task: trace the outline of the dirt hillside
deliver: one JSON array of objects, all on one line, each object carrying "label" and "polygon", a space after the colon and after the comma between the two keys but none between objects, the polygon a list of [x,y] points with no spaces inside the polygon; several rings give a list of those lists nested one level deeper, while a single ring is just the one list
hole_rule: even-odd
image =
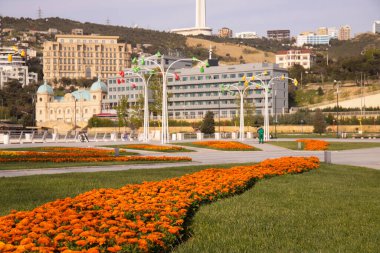
[{"label": "dirt hillside", "polygon": [[190,47],[199,47],[209,49],[211,44],[213,51],[214,56],[224,57],[223,58],[220,63],[229,65],[236,64],[243,62],[247,63],[266,62],[275,63],[275,57],[274,53],[261,51],[253,47],[236,45],[237,44],[225,43],[221,43],[213,42],[208,40],[188,37],[186,44]]}]

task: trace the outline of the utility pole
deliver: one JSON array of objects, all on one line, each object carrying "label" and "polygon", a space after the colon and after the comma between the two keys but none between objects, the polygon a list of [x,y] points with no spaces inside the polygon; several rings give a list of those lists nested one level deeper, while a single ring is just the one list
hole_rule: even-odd
[{"label": "utility pole", "polygon": [[219,134],[221,134],[220,131],[220,123],[221,125],[220,120],[220,112],[221,114],[220,105],[220,98],[221,100],[220,94],[220,90],[219,92],[219,106],[218,119],[219,131],[218,129]]},{"label": "utility pole", "polygon": [[275,88],[274,93],[274,105],[275,121],[275,137],[277,140],[277,112],[276,99],[277,91]]},{"label": "utility pole", "polygon": [[336,124],[337,128],[336,133],[338,139],[339,137],[339,119],[338,121],[339,117],[339,81],[338,83],[335,79],[334,82],[336,86],[336,100],[337,104],[336,109]]}]

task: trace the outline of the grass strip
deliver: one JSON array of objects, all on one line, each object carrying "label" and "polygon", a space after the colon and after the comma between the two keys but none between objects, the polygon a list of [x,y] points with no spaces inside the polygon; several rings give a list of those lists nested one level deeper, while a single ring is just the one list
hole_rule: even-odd
[{"label": "grass strip", "polygon": [[241,195],[218,201],[209,205],[202,206],[196,214],[190,227],[193,237],[185,243],[179,245],[173,253],[202,252],[366,252],[378,252],[380,241],[380,171],[357,167],[341,165],[331,165],[321,164],[320,169],[301,174],[282,176],[260,181],[251,189]]},{"label": "grass strip", "polygon": [[[327,142],[329,143],[327,151],[328,150],[334,151],[345,150],[358,149],[373,148],[380,147],[380,143],[359,142]],[[289,149],[293,150],[297,150],[298,149],[298,145],[296,141],[270,141],[269,144]]]}]

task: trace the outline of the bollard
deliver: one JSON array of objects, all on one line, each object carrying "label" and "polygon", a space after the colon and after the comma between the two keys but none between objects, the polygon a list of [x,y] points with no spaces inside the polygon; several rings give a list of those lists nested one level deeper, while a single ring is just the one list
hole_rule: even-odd
[{"label": "bollard", "polygon": [[115,157],[119,157],[119,148],[114,148],[114,155]]},{"label": "bollard", "polygon": [[324,162],[328,164],[331,164],[332,163],[331,158],[331,151],[324,151]]},{"label": "bollard", "polygon": [[303,148],[303,143],[301,142],[297,142],[298,148],[297,146],[298,150],[302,150]]}]

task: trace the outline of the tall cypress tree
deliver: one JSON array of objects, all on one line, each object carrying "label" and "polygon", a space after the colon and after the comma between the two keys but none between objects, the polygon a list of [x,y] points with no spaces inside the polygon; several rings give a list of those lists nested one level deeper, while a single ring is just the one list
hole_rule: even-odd
[{"label": "tall cypress tree", "polygon": [[202,122],[201,129],[200,127],[201,132],[207,134],[211,134],[215,133],[215,125],[214,116],[213,112],[209,111],[208,111],[205,116]]},{"label": "tall cypress tree", "polygon": [[313,132],[321,134],[326,132],[326,122],[323,114],[321,110],[319,109],[317,109],[314,116],[313,125],[314,129]]}]

